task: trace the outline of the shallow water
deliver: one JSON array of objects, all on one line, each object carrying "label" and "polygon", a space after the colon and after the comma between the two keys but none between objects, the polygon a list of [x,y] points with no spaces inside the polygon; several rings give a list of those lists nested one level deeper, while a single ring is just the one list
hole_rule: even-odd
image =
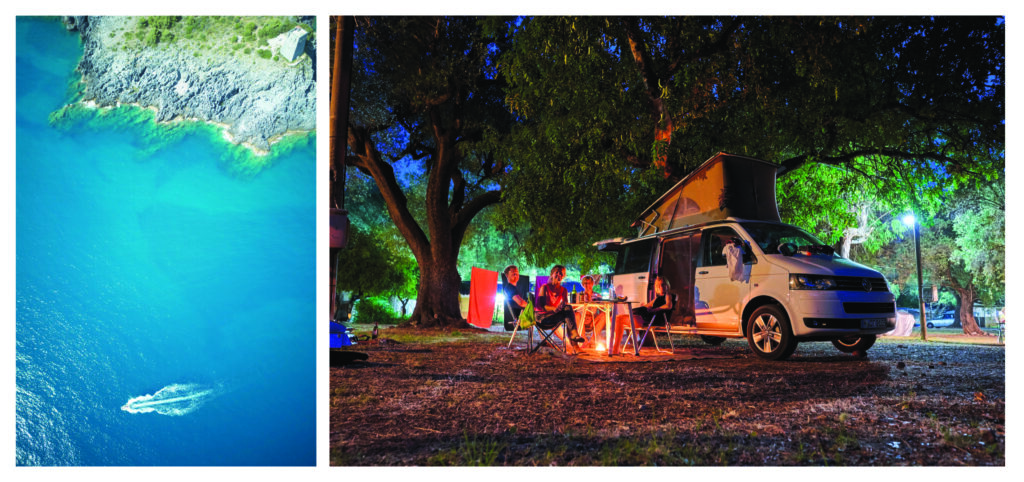
[{"label": "shallow water", "polygon": [[[62,130],[51,125],[46,117],[67,103],[81,49],[79,40],[54,19],[17,18],[17,92],[16,463],[24,465],[315,465],[314,293],[315,273],[315,142],[304,141],[262,169],[248,166],[245,175],[238,174],[239,149],[220,141],[218,132],[201,125],[169,137],[167,128],[147,122],[77,122]],[[194,384],[223,387],[222,393],[180,417],[120,410],[129,400],[174,384]]]}]

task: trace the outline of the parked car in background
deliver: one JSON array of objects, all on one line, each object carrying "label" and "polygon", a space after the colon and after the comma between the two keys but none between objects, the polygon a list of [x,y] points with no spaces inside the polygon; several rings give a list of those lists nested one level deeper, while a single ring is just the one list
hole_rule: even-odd
[{"label": "parked car in background", "polygon": [[[956,316],[955,311],[951,312],[947,311],[939,318],[926,318],[926,328],[944,328],[953,325],[956,321]],[[920,327],[920,321],[918,317],[914,327]]]},{"label": "parked car in background", "polygon": [[931,320],[926,320],[926,326],[929,328],[940,328],[947,327],[954,324],[956,321],[955,314],[954,317],[944,317],[939,319]]}]

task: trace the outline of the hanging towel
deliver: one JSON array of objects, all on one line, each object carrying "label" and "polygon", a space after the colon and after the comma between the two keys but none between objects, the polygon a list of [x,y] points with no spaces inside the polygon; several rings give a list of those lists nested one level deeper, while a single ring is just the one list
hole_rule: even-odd
[{"label": "hanging towel", "polygon": [[726,257],[728,270],[730,281],[742,281],[744,277],[743,248],[734,244],[730,243],[723,248],[723,255]]},{"label": "hanging towel", "polygon": [[489,328],[492,322],[497,284],[499,273],[495,271],[484,270],[476,267],[472,267],[468,317],[468,323],[481,328]]}]

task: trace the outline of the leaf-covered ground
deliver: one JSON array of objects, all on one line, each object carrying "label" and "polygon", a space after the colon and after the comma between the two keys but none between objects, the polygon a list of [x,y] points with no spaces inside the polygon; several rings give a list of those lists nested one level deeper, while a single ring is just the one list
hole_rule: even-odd
[{"label": "leaf-covered ground", "polygon": [[597,363],[544,350],[529,356],[521,344],[506,349],[508,335],[411,331],[384,329],[382,342],[365,342],[346,350],[367,353],[367,361],[339,364],[339,352],[332,350],[330,438],[332,465],[556,465],[560,466],[627,465],[1005,465],[1005,359],[1003,346],[943,342],[957,337],[927,343],[911,338],[881,339],[863,359],[841,353],[829,343],[802,343],[790,361],[763,362],[751,354],[744,340],[730,340],[714,348],[693,337],[676,338],[678,351],[702,358],[675,361],[635,362],[627,355],[619,362]]}]

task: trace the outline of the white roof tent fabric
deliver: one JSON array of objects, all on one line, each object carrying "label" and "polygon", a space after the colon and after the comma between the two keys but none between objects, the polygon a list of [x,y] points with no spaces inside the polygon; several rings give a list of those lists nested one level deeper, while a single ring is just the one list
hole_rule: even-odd
[{"label": "white roof tent fabric", "polygon": [[689,174],[658,199],[630,224],[639,229],[638,238],[664,231],[729,218],[781,222],[777,207],[775,186],[777,165],[758,159],[719,152]]}]

